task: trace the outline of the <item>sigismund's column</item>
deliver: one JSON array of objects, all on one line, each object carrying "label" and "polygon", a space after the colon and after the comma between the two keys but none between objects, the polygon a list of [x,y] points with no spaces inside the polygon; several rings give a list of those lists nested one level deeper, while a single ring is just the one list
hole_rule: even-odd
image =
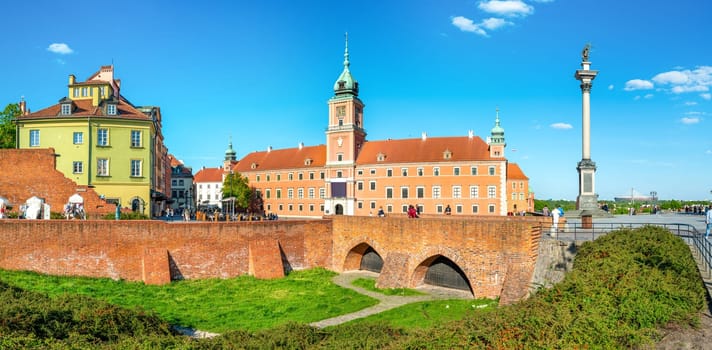
[{"label": "sigismund's column", "polygon": [[577,169],[579,173],[579,194],[577,198],[577,210],[594,210],[598,209],[598,196],[595,191],[595,178],[596,164],[591,159],[590,134],[590,93],[592,86],[592,82],[598,73],[598,70],[590,70],[589,54],[590,46],[588,43],[584,48],[582,54],[582,59],[581,66],[583,67],[575,72],[575,78],[581,82],[580,86],[582,93],[582,160],[578,162]]}]

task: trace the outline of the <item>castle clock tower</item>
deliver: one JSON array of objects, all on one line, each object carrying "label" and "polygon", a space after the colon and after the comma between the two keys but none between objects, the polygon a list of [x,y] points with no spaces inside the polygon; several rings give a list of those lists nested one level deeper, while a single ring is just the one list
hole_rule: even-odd
[{"label": "castle clock tower", "polygon": [[355,170],[355,162],[361,147],[365,141],[366,133],[363,127],[363,113],[364,103],[358,98],[359,84],[353,77],[349,69],[350,65],[348,47],[348,37],[346,33],[343,71],[334,85],[334,95],[328,100],[329,112],[329,120],[326,135],[326,160],[327,176],[326,180],[327,192],[327,197],[325,201],[325,210],[327,215],[350,215],[354,214],[355,196],[354,186]]}]

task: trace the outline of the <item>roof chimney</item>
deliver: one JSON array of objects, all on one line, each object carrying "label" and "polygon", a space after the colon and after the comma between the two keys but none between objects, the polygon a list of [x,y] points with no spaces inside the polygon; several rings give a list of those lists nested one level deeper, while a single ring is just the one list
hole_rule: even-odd
[{"label": "roof chimney", "polygon": [[271,152],[272,148],[272,146],[271,145],[267,147],[267,152]]},{"label": "roof chimney", "polygon": [[474,132],[473,130],[469,130],[468,133],[468,138],[472,139],[474,136]]},{"label": "roof chimney", "polygon": [[303,142],[300,142],[298,146],[299,149],[301,150],[304,146]]},{"label": "roof chimney", "polygon": [[27,115],[28,113],[26,109],[26,103],[24,99],[24,96],[21,96],[21,100],[18,104],[21,112],[21,115]]},{"label": "roof chimney", "polygon": [[422,133],[421,137],[422,141],[426,141],[427,137],[427,136],[426,132],[422,132]]}]

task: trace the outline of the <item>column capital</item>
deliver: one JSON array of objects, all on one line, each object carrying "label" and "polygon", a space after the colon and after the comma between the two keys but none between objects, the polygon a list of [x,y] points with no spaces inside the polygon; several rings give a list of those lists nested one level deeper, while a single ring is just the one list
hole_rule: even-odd
[{"label": "column capital", "polygon": [[590,93],[592,87],[592,83],[590,82],[582,82],[580,85],[582,92],[586,93]]}]

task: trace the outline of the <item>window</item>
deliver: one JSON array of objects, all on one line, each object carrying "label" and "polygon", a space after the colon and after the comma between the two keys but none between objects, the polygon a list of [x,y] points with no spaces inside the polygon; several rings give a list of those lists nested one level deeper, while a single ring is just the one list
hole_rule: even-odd
[{"label": "window", "polygon": [[357,171],[357,175],[359,176],[363,176],[363,171],[364,170],[360,169],[358,170]]},{"label": "window", "polygon": [[454,167],[453,170],[453,175],[455,176],[459,176],[460,174],[460,168],[458,167]]},{"label": "window", "polygon": [[87,87],[82,87],[81,90],[81,96],[84,97],[88,96],[88,94]]},{"label": "window", "polygon": [[116,109],[116,104],[112,104],[114,103],[110,104],[107,104],[107,114],[110,115],[115,115],[117,114]]},{"label": "window", "polygon": [[424,187],[417,187],[416,190],[416,197],[419,198],[424,198]]},{"label": "window", "polygon": [[357,208],[359,209],[363,209],[363,203],[364,202],[360,201],[358,202],[357,203]]},{"label": "window", "polygon": [[309,206],[309,211],[312,212],[313,212],[315,207],[313,206],[315,205],[311,204]]},{"label": "window", "polygon": [[83,132],[74,132],[73,135],[73,144],[83,144]]},{"label": "window", "polygon": [[309,174],[309,178],[310,180],[314,180],[314,174],[315,176],[314,172],[310,172]]},{"label": "window", "polygon": [[470,186],[470,198],[477,198],[479,197],[479,193],[478,186]]},{"label": "window", "polygon": [[73,173],[78,174],[84,173],[83,172],[83,162],[81,161],[74,161],[73,164]]},{"label": "window", "polygon": [[462,214],[463,210],[463,206],[461,205],[456,205],[455,210],[456,208],[456,213],[461,214]]},{"label": "window", "polygon": [[370,175],[376,175],[376,169],[370,169]]},{"label": "window", "polygon": [[473,205],[472,208],[472,212],[473,214],[477,214],[479,209],[479,206],[477,205]]},{"label": "window", "polygon": [[270,174],[266,174],[266,181],[269,182],[271,178]]},{"label": "window", "polygon": [[401,187],[401,198],[403,198],[405,199],[409,197],[409,188],[407,187]]},{"label": "window", "polygon": [[30,146],[33,147],[38,147],[40,144],[40,130],[30,130]]},{"label": "window", "polygon": [[294,205],[290,204],[288,206],[288,211],[292,211],[293,210],[293,206]]},{"label": "window", "polygon": [[71,104],[66,103],[61,105],[61,114],[64,115],[70,115],[71,113]]},{"label": "window", "polygon": [[452,194],[453,198],[461,198],[461,186],[457,185],[459,186],[453,186],[452,189]]},{"label": "window", "polygon": [[386,198],[393,198],[393,188],[391,187],[387,187],[386,190]]},{"label": "window", "polygon": [[108,159],[104,158],[100,158],[98,159],[97,160],[97,176],[109,176],[109,163]]},{"label": "window", "polygon": [[320,172],[320,179],[323,179],[321,180],[325,179],[325,174],[324,172]]},{"label": "window", "polygon": [[441,205],[437,205],[436,208],[436,212],[439,213],[443,213],[443,206]]},{"label": "window", "polygon": [[434,167],[433,170],[433,176],[439,176],[440,174],[440,168],[438,167]]},{"label": "window", "polygon": [[389,204],[390,205],[387,205],[386,209],[387,213],[392,213],[393,211],[393,206]]},{"label": "window", "polygon": [[488,198],[496,198],[496,186],[488,186]]},{"label": "window", "polygon": [[519,194],[519,198],[520,200],[524,200],[525,198],[524,199],[524,194],[523,192]]},{"label": "window", "polygon": [[315,188],[309,188],[308,191],[308,196],[310,199],[314,199],[315,197]]},{"label": "window", "polygon": [[401,171],[402,172],[402,176],[408,176],[408,168],[402,168]]},{"label": "window", "polygon": [[[320,188],[319,190],[319,194],[320,198],[326,198],[326,189],[324,188]],[[323,207],[321,210],[323,211]]]},{"label": "window", "polygon": [[493,204],[489,204],[488,208],[488,212],[490,213],[494,213],[495,211],[495,205]]},{"label": "window", "polygon": [[279,181],[281,180],[281,174],[277,174],[276,176],[276,180]]},{"label": "window", "polygon": [[276,189],[276,198],[279,199],[281,198],[281,189]]},{"label": "window", "polygon": [[424,169],[422,168],[417,168],[417,176],[423,176],[424,174]]},{"label": "window", "polygon": [[131,160],[130,163],[131,168],[130,173],[131,171],[131,177],[140,177],[142,173],[141,171],[142,169],[142,161],[140,160]]},{"label": "window", "polygon": [[178,181],[178,185],[180,186],[184,186],[184,181],[185,180],[181,179]]},{"label": "window", "polygon": [[107,146],[109,145],[108,138],[108,129],[102,128],[101,128],[97,130],[97,145],[100,146]]},{"label": "window", "polygon": [[437,199],[441,197],[441,190],[440,186],[433,186],[432,189],[432,197],[433,199]]},{"label": "window", "polygon": [[513,192],[511,197],[513,197],[510,199],[515,200],[517,199],[517,194],[514,192]]},{"label": "window", "polygon": [[131,147],[136,148],[141,147],[142,145],[142,132],[138,130],[131,130]]},{"label": "window", "polygon": [[371,181],[370,180],[369,185],[371,191],[375,191],[376,189],[376,181]]},{"label": "window", "polygon": [[402,211],[403,213],[407,213],[408,211],[408,206],[406,205],[402,205]]},{"label": "window", "polygon": [[103,86],[99,88],[100,94],[101,97],[105,97],[106,95],[106,86]]},{"label": "window", "polygon": [[288,191],[287,197],[288,199],[292,199],[294,195],[293,190],[293,188],[289,188]]},{"label": "window", "polygon": [[260,182],[261,177],[258,173],[258,175],[256,175],[256,182]]},{"label": "window", "polygon": [[177,180],[173,179],[171,185],[173,186],[177,186]]},{"label": "window", "polygon": [[301,173],[298,173],[298,180],[303,180],[303,173],[299,172]]},{"label": "window", "polygon": [[298,211],[301,211],[299,212],[303,211],[303,204],[299,204],[298,207]]},{"label": "window", "polygon": [[471,175],[476,176],[478,172],[477,171],[477,167],[473,166],[472,168],[471,166]]},{"label": "window", "polygon": [[389,168],[388,170],[387,168],[387,177],[392,177],[393,173],[393,170]]},{"label": "window", "polygon": [[324,204],[320,204],[320,210],[323,214],[324,210]]},{"label": "window", "polygon": [[489,171],[489,175],[493,176],[494,174],[495,176],[495,168],[494,166],[490,166],[488,170]]},{"label": "window", "polygon": [[265,197],[266,199],[270,199],[271,197],[271,189],[266,189],[265,192]]},{"label": "window", "polygon": [[375,209],[376,205],[376,202],[375,201],[371,201],[370,203],[370,207],[371,209]]},{"label": "window", "polygon": [[80,89],[76,88],[71,89],[73,90],[73,97],[79,97],[79,90]]},{"label": "window", "polygon": [[288,173],[288,180],[291,181],[293,180],[293,173]]},{"label": "window", "polygon": [[298,197],[299,199],[303,199],[304,197],[304,190],[303,188],[299,188],[298,191]]},{"label": "window", "polygon": [[358,181],[357,184],[357,190],[359,191],[363,190],[363,181]]},{"label": "window", "polygon": [[283,210],[283,205],[281,204],[278,205],[278,210],[281,211]]},{"label": "window", "polygon": [[515,190],[516,190],[516,183],[514,182],[512,182],[512,189]]},{"label": "window", "polygon": [[342,171],[338,170],[340,171],[337,171],[336,176],[338,178],[342,178],[343,176],[343,175]]},{"label": "window", "polygon": [[343,161],[343,155],[342,153],[338,153],[337,156],[337,161]]}]

